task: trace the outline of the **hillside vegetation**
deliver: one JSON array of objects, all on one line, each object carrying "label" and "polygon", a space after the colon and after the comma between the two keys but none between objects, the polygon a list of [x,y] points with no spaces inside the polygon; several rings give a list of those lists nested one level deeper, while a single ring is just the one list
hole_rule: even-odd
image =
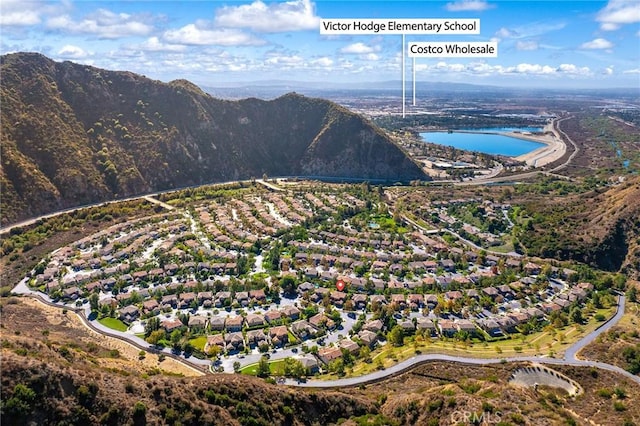
[{"label": "hillside vegetation", "polygon": [[303,389],[270,384],[261,379],[235,374],[222,374],[193,377],[182,376],[173,360],[148,353],[138,356],[138,350],[123,343],[114,346],[113,339],[90,333],[74,314],[22,298],[3,298],[0,304],[2,332],[2,395],[1,414],[4,423],[15,425],[30,424],[92,424],[115,425],[127,424],[238,425],[437,425],[495,423],[518,425],[585,424],[590,420],[603,425],[635,424],[640,408],[634,403],[640,396],[640,389],[627,379],[605,371],[574,367],[558,367],[561,372],[578,381],[585,390],[584,395],[574,399],[552,388],[536,390],[511,387],[508,382],[511,372],[522,365],[509,363],[486,366],[477,366],[440,362],[428,363],[398,376],[374,384],[338,390]]},{"label": "hillside vegetation", "polygon": [[623,183],[607,189],[599,189],[577,195],[571,195],[536,197],[524,202],[525,215],[532,219],[517,233],[521,244],[529,255],[565,260],[571,259],[580,261],[608,271],[619,271],[635,277],[640,269],[640,248],[638,237],[640,233],[640,177],[629,178]]},{"label": "hillside vegetation", "polygon": [[206,183],[275,175],[404,180],[425,178],[419,167],[379,129],[362,117],[328,101],[289,94],[271,101],[253,99],[226,101],[213,98],[191,83],[183,80],[164,83],[128,72],[114,72],[68,62],[58,63],[34,52],[1,56],[2,167],[0,174],[3,198],[2,225],[62,208],[153,191]]}]

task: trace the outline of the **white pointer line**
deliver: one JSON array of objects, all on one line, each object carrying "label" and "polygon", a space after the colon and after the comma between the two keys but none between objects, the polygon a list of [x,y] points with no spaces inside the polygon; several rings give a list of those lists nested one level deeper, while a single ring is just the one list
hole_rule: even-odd
[{"label": "white pointer line", "polygon": [[405,54],[406,56],[405,49],[405,35],[403,32],[402,37],[402,114],[403,120],[405,117],[406,110],[405,91]]}]

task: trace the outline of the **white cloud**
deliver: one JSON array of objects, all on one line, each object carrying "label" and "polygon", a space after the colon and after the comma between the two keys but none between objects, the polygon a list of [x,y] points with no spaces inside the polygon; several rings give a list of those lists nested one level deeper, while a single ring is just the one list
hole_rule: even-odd
[{"label": "white cloud", "polygon": [[154,36],[149,38],[145,42],[138,45],[134,46],[135,49],[152,52],[180,52],[185,50],[187,46],[180,44],[176,44],[164,43],[160,41],[158,37]]},{"label": "white cloud", "polygon": [[[433,68],[439,71],[450,72],[461,72],[465,70],[465,65],[459,64],[449,64],[443,61],[436,63]],[[418,64],[416,67],[416,71],[426,70],[430,69],[428,65],[422,65]]]},{"label": "white cloud", "polygon": [[91,55],[91,54],[87,52],[83,49],[77,46],[71,45],[64,45],[57,53],[57,57],[65,59],[83,59]]},{"label": "white cloud", "polygon": [[516,49],[522,51],[528,51],[537,50],[539,46],[537,42],[535,41],[517,41],[516,45]]},{"label": "white cloud", "polygon": [[593,40],[588,42],[583,43],[580,47],[582,49],[609,49],[614,46],[613,45],[612,43],[605,39],[601,38],[597,38]]},{"label": "white cloud", "polygon": [[289,56],[285,55],[278,55],[268,58],[265,63],[273,65],[298,65],[304,63],[304,59],[297,55],[291,55]]},{"label": "white cloud", "polygon": [[327,57],[322,57],[311,61],[312,66],[313,65],[314,65],[327,68],[327,67],[331,67],[334,63],[334,62],[331,58]]},{"label": "white cloud", "polygon": [[125,38],[131,36],[144,36],[150,34],[154,29],[153,25],[148,23],[148,17],[130,15],[125,13],[115,13],[105,9],[98,9],[96,12],[79,21],[75,21],[68,15],[61,15],[48,19],[46,24],[48,28],[74,34],[89,34],[94,35],[100,38],[109,39]]},{"label": "white cloud", "polygon": [[613,31],[619,29],[622,25],[640,22],[640,3],[636,0],[610,0],[606,7],[599,11],[596,17],[596,21],[601,23],[600,28],[604,31]]},{"label": "white cloud", "polygon": [[446,4],[445,9],[449,11],[455,12],[460,11],[483,11],[492,8],[496,6],[490,4],[483,0],[462,0],[451,2]]},{"label": "white cloud", "polygon": [[375,61],[379,60],[380,56],[374,53],[367,53],[369,54],[361,55],[360,57],[361,59],[369,61]]},{"label": "white cloud", "polygon": [[510,38],[515,39],[521,39],[538,36],[562,29],[566,26],[566,22],[556,22],[539,21],[512,28],[502,27],[495,33],[495,37],[502,39]]},{"label": "white cloud", "polygon": [[39,5],[29,2],[18,0],[3,0],[0,4],[0,25],[5,26],[29,26],[39,24],[41,21],[40,15],[41,11]]},{"label": "white cloud", "polygon": [[356,43],[354,43],[344,47],[340,50],[342,53],[353,54],[365,54],[374,52],[375,49],[360,42]]},{"label": "white cloud", "polygon": [[163,35],[163,39],[171,43],[187,45],[217,45],[226,46],[249,45],[260,45],[265,43],[265,42],[239,30],[226,28],[224,29],[207,29],[202,22],[194,24],[189,24],[179,29],[166,31]]},{"label": "white cloud", "polygon": [[640,68],[635,68],[637,69],[631,69],[623,71],[623,74],[640,74]]},{"label": "white cloud", "polygon": [[433,65],[421,64],[416,64],[416,71],[421,72],[430,72],[444,74],[455,74],[479,76],[520,75],[551,76],[588,76],[592,74],[588,67],[580,67],[573,64],[562,64],[556,67],[548,65],[524,63],[511,66],[493,65],[483,62],[474,62],[466,64],[454,63],[448,63],[443,60]]},{"label": "white cloud", "polygon": [[614,67],[612,66],[608,66],[610,67],[606,67],[602,70],[602,74],[607,75],[613,75],[614,71]]},{"label": "white cloud", "polygon": [[22,0],[0,0],[0,26],[7,27],[23,27],[37,25],[41,23],[44,17],[58,15],[63,13],[71,7],[69,1],[55,2],[49,2],[37,0],[32,0],[28,1]]},{"label": "white cloud", "polygon": [[516,66],[509,69],[509,71],[517,73],[528,74],[552,74],[556,71],[554,68],[547,65],[531,64],[525,63],[521,63]]},{"label": "white cloud", "polygon": [[315,15],[314,4],[309,0],[298,0],[281,3],[266,4],[259,0],[248,5],[234,6],[225,6],[216,11],[215,24],[220,27],[235,28],[248,28],[257,32],[274,33],[318,29],[320,24],[320,18]]},{"label": "white cloud", "polygon": [[501,27],[495,34],[496,37],[500,39],[509,38],[515,38],[519,35],[516,32],[505,27]]},{"label": "white cloud", "polygon": [[573,64],[561,64],[558,68],[558,72],[565,74],[580,75],[590,75],[591,73],[590,69],[587,67],[579,67]]}]

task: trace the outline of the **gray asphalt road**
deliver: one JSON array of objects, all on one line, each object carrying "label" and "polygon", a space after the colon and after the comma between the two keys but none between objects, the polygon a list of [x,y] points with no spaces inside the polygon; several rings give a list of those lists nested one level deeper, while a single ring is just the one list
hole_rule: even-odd
[{"label": "gray asphalt road", "polygon": [[[344,387],[376,382],[401,373],[417,365],[431,361],[445,361],[476,365],[486,365],[507,362],[525,361],[556,365],[569,365],[595,367],[620,374],[640,384],[640,377],[634,375],[619,367],[604,363],[580,359],[576,357],[580,350],[595,340],[598,336],[617,324],[624,314],[626,303],[625,295],[619,295],[617,312],[612,318],[568,348],[562,359],[539,356],[527,357],[493,358],[476,358],[436,354],[424,354],[415,356],[388,368],[358,377],[323,381],[319,380],[309,380],[305,383],[290,379],[286,380],[283,384],[295,386],[323,388]],[[85,312],[80,316],[85,323],[93,329],[109,336],[119,338],[133,344],[142,349],[157,351],[157,349],[135,335],[110,329],[95,321],[87,321],[89,307],[86,303],[82,308]],[[25,295],[35,296],[47,303],[59,307],[76,308],[70,305],[64,306],[55,304],[45,295],[35,292],[27,287],[26,279],[21,281],[19,285],[14,288],[13,292]],[[249,355],[242,360],[232,356],[222,361],[226,372],[232,372],[232,361],[239,360],[243,366],[259,361],[260,355]],[[170,348],[164,348],[163,352],[196,368],[210,366],[211,360],[202,360],[192,357],[187,360],[172,354]],[[284,358],[295,354],[291,349],[277,351],[273,359]],[[347,329],[341,333],[349,333]],[[350,328],[351,324],[344,328]]]},{"label": "gray asphalt road", "polygon": [[626,300],[624,296],[619,296],[618,309],[616,315],[597,329],[590,333],[568,348],[563,359],[536,356],[530,357],[492,358],[485,359],[435,354],[426,354],[418,355],[403,361],[389,368],[358,377],[323,381],[315,380],[310,380],[306,382],[298,382],[294,380],[286,380],[285,385],[318,388],[347,387],[376,382],[401,373],[418,365],[431,361],[444,361],[475,365],[487,365],[505,362],[525,361],[556,365],[569,365],[594,367],[618,373],[640,384],[640,378],[619,367],[600,362],[577,359],[576,354],[587,345],[595,340],[599,335],[613,327],[622,317],[624,313]]}]

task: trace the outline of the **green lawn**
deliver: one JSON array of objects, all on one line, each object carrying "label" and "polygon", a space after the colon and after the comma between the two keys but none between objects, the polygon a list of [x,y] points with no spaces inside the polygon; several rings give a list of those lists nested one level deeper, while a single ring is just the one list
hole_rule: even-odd
[{"label": "green lawn", "polygon": [[199,337],[189,340],[189,341],[194,348],[202,352],[204,352],[204,348],[207,341],[207,336],[199,336]]},{"label": "green lawn", "polygon": [[[271,374],[276,376],[280,376],[284,375],[284,359],[277,359],[279,360],[270,361],[269,363]],[[241,369],[239,373],[256,376],[257,372],[257,368],[258,364],[254,363],[246,366]]]},{"label": "green lawn", "polygon": [[299,343],[297,338],[290,332],[292,331],[288,331],[288,342],[293,345]]},{"label": "green lawn", "polygon": [[128,326],[120,320],[115,318],[107,317],[101,319],[99,319],[98,322],[107,327],[122,332],[127,330]]},{"label": "green lawn", "polygon": [[[354,366],[347,370],[347,377],[361,376],[375,371],[381,366],[387,368],[399,362],[417,354],[416,350],[422,353],[437,353],[449,355],[468,356],[476,358],[495,358],[528,355],[560,354],[579,339],[603,324],[590,315],[586,323],[580,326],[571,325],[551,331],[541,331],[525,336],[514,334],[508,339],[484,343],[475,339],[468,343],[456,341],[452,339],[430,338],[421,339],[416,336],[405,337],[405,344],[401,347],[395,347],[388,345],[378,348],[371,353],[372,363],[367,363],[358,359]],[[608,319],[614,315],[615,308],[598,309],[595,313],[601,313]],[[320,377],[322,379],[330,379],[337,377],[331,374],[327,374]]]}]

